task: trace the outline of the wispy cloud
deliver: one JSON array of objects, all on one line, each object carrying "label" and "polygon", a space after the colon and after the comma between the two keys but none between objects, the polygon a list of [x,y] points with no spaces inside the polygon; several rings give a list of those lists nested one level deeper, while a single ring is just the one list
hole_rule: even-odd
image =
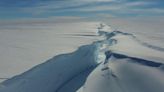
[{"label": "wispy cloud", "polygon": [[[36,1],[31,0],[25,1],[19,0],[15,0],[15,2],[12,0],[2,0],[0,4],[1,5],[0,7],[1,13],[0,18],[11,18],[32,17],[30,18],[38,17],[42,18],[46,17],[57,16],[74,16],[72,15],[79,17],[87,17],[95,15],[105,15],[109,14],[109,15],[121,17],[135,15],[143,15],[152,16],[159,15],[163,15],[164,8],[162,0],[133,0],[135,1],[129,0],[34,0]],[[12,16],[9,15],[14,15]]]}]

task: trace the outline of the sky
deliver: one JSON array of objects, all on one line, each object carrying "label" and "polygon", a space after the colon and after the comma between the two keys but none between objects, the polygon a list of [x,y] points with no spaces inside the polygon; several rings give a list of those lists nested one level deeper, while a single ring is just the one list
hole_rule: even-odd
[{"label": "sky", "polygon": [[164,16],[164,0],[0,0],[0,20],[17,20],[24,19],[53,18],[57,17],[70,18],[82,18],[91,19],[112,18],[125,18],[144,17],[159,17]]}]

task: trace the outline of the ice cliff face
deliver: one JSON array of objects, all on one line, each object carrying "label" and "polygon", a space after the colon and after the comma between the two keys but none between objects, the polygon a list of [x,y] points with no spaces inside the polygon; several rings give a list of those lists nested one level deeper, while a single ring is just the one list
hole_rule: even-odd
[{"label": "ice cliff face", "polygon": [[103,37],[103,39],[92,43],[92,44],[79,47],[79,49],[74,52],[68,54],[64,54],[56,56],[46,62],[39,65],[20,75],[14,77],[1,83],[0,88],[0,92],[111,92],[163,92],[164,88],[164,75],[163,71],[164,57],[163,59],[164,53],[164,49],[150,45],[139,40],[133,34],[121,32],[122,31],[112,30],[107,24],[100,23],[99,27],[96,29],[98,34],[97,36]]}]

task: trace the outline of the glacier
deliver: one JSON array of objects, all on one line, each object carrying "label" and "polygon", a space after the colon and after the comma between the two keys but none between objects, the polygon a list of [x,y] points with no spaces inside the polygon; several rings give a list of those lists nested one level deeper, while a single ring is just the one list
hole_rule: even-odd
[{"label": "glacier", "polygon": [[123,31],[114,30],[109,26],[101,22],[97,29],[97,35],[78,35],[81,36],[96,36],[101,38],[101,39],[92,43],[92,44],[80,46],[77,50],[71,53],[57,55],[43,63],[38,65],[27,71],[21,74],[8,79],[0,84],[0,92],[163,92],[164,88],[164,48],[151,45],[145,42],[140,40],[134,35],[130,33],[122,32]]}]

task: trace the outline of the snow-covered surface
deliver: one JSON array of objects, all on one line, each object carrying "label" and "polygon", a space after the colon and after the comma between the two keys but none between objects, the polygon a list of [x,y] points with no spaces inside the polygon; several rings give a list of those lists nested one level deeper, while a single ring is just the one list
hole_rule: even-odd
[{"label": "snow-covered surface", "polygon": [[[73,25],[71,24],[64,24],[67,25],[64,31],[57,32],[59,37],[60,32],[63,35],[60,37],[68,37],[66,41],[58,40],[55,41],[56,43],[50,46],[49,51],[54,49],[50,47],[57,46],[58,44],[64,46],[69,46],[63,52],[59,49],[55,49],[57,54],[60,54],[50,59],[45,62],[34,67],[26,72],[2,82],[0,86],[0,92],[163,92],[164,88],[164,54],[164,48],[160,47],[147,43],[137,38],[134,34],[123,32],[117,30],[113,30],[110,26],[102,23],[82,23],[78,24],[74,23],[75,28],[68,25]],[[51,38],[53,40],[49,35],[47,39],[39,39],[35,41],[41,40],[37,44],[31,46],[36,46],[40,48],[41,51],[40,45],[51,45],[47,43],[47,40]],[[71,30],[69,34],[64,32],[67,30]],[[44,29],[45,34],[48,32],[52,32],[52,30],[46,31]],[[33,53],[34,56],[38,55],[38,59],[40,54]],[[30,52],[37,48],[34,48],[27,51]],[[62,54],[65,52],[72,52],[67,54]],[[42,62],[37,62],[33,65],[35,65]],[[48,54],[47,58],[53,54]],[[74,40],[70,39],[75,36]],[[57,34],[52,34],[50,35],[54,36]],[[39,35],[38,38],[44,36]],[[30,45],[26,47],[31,48]],[[56,30],[61,30],[60,28]],[[76,50],[74,49],[80,47]],[[24,68],[25,70],[29,68]],[[27,42],[24,42],[25,45]],[[68,43],[61,43],[66,42]],[[88,44],[90,45],[83,45]]]},{"label": "snow-covered surface", "polygon": [[3,26],[0,29],[0,59],[1,57],[0,64],[0,78],[10,78],[15,75],[17,75],[41,63],[42,63],[56,55],[62,54],[75,51],[78,47],[82,45],[89,44],[98,39],[97,37],[83,36],[84,35],[96,35],[98,30],[94,30],[97,28],[97,23],[93,22],[87,23],[83,22],[77,23],[62,23],[46,24],[48,23],[42,24],[35,23],[33,24],[18,24],[12,25],[14,24]]}]

